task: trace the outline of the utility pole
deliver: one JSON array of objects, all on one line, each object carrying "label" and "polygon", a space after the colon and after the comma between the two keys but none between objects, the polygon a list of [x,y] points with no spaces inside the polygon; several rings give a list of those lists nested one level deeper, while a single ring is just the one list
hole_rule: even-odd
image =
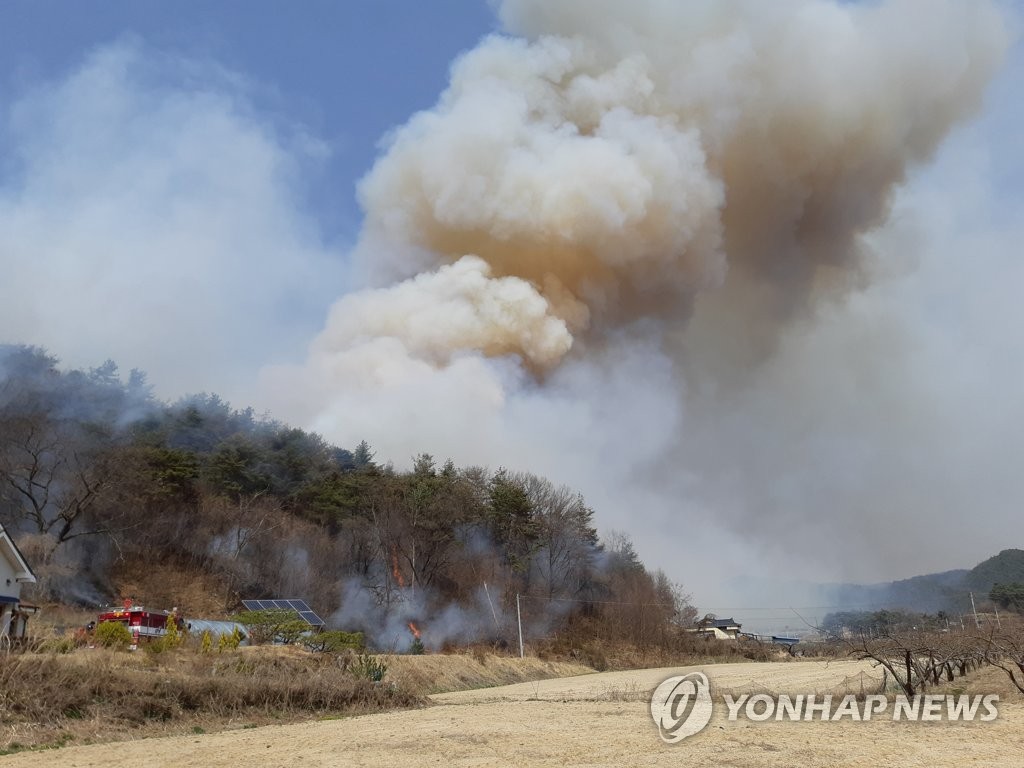
[{"label": "utility pole", "polygon": [[519,593],[517,593],[517,617],[519,641],[520,653],[520,658],[524,658],[524,650],[522,630],[521,620],[520,599]]},{"label": "utility pole", "polygon": [[1001,628],[1001,622],[998,611],[998,607],[995,607],[995,616],[997,621],[997,625],[1000,630]]},{"label": "utility pole", "polygon": [[972,612],[973,612],[976,624],[976,628],[980,628],[980,621],[976,610],[973,592],[970,592],[970,596],[972,607]]}]

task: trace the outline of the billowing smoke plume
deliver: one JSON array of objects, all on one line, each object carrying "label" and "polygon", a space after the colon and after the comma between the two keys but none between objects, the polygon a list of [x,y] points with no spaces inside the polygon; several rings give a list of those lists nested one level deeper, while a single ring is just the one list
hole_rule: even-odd
[{"label": "billowing smoke plume", "polygon": [[555,364],[569,351],[572,339],[564,321],[552,315],[549,302],[529,282],[517,277],[494,277],[490,266],[478,257],[466,256],[453,264],[385,289],[370,290],[344,297],[335,306],[328,321],[331,331],[330,339],[323,337],[317,341],[317,349],[329,355],[334,346],[352,350],[371,341],[386,338],[400,338],[411,356],[438,364],[447,364],[459,350],[478,350],[489,356],[519,354],[539,364]]},{"label": "billowing smoke plume", "polygon": [[[526,38],[491,37],[455,64],[450,87],[434,110],[419,114],[391,137],[389,148],[360,188],[367,219],[359,255],[378,278],[411,280],[383,292],[342,299],[316,346],[321,355],[342,354],[361,336],[400,338],[413,357],[445,361],[454,350],[473,349],[491,356],[515,352],[532,365],[548,368],[570,350],[562,326],[590,338],[640,318],[685,319],[701,291],[734,282],[748,285],[741,306],[729,303],[731,315],[764,308],[786,317],[830,267],[854,267],[860,234],[883,221],[894,184],[903,180],[908,164],[928,158],[954,121],[973,111],[1001,53],[999,18],[984,4],[900,2],[844,7],[830,2],[549,2],[514,0],[501,9],[507,25]],[[514,284],[523,298],[505,299]]]},{"label": "billowing smoke plume", "polygon": [[[770,434],[743,431],[749,414],[776,417],[799,437],[799,403],[774,384],[790,378],[789,361],[807,381],[820,373],[787,336],[840,306],[901,254],[871,251],[868,236],[887,221],[894,194],[913,167],[928,160],[954,125],[975,112],[1008,44],[1003,21],[991,3],[911,0],[848,4],[824,0],[636,0],[504,0],[499,11],[508,35],[491,36],[458,60],[439,103],[395,131],[360,191],[367,218],[354,260],[368,288],[338,300],[304,367],[266,372],[278,412],[301,418],[340,441],[368,438],[384,454],[401,460],[417,450],[447,451],[458,460],[526,466],[580,486],[600,513],[621,526],[627,509],[653,531],[679,511],[743,531],[771,527],[755,507],[763,494],[798,523],[829,511],[801,503],[802,484],[814,476],[785,470],[785,451]],[[778,400],[760,399],[752,384],[767,370]],[[783,489],[758,487],[773,476],[794,484]]]}]

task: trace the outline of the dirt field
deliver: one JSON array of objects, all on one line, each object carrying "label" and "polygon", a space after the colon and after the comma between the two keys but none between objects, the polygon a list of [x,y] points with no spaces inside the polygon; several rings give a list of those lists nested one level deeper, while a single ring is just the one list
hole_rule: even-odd
[{"label": "dirt field", "polygon": [[[1024,766],[1024,703],[1002,700],[999,719],[993,723],[912,723],[877,720],[870,722],[811,723],[726,721],[724,706],[718,706],[707,730],[675,747],[662,744],[648,715],[647,693],[677,668],[588,675],[433,696],[433,705],[424,709],[310,723],[18,754],[0,759],[3,768],[105,768],[112,764],[138,764],[179,768],[232,767],[254,763],[264,768],[336,766],[484,766],[516,763],[521,766],[646,765],[696,765],[704,762],[740,768],[773,768],[797,764],[819,768],[838,766],[932,765]],[[856,692],[872,684],[868,666],[855,662],[726,665],[704,667],[716,692]]]}]

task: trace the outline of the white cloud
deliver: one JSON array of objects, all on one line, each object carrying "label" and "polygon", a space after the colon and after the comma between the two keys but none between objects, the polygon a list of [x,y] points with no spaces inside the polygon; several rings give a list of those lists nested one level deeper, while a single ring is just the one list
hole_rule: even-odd
[{"label": "white cloud", "polygon": [[140,42],[122,42],[95,50],[77,71],[58,81],[35,87],[1,110],[6,174],[0,181],[0,340],[45,346],[69,365],[95,365],[110,357],[125,367],[142,367],[164,395],[212,388],[233,397],[241,397],[259,364],[297,354],[341,285],[340,260],[320,242],[316,226],[302,211],[300,181],[303,168],[325,150],[291,127],[275,125],[252,110],[244,81],[208,63],[180,59],[145,48]]}]

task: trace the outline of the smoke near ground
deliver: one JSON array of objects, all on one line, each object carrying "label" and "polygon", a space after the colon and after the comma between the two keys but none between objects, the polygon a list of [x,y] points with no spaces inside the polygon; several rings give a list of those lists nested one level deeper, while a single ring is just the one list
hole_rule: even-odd
[{"label": "smoke near ground", "polygon": [[[494,642],[496,638],[512,638],[516,633],[515,616],[508,616],[501,602],[493,598],[481,587],[467,603],[447,602],[438,607],[429,591],[405,590],[410,592],[392,605],[382,605],[360,580],[347,580],[341,586],[341,608],[330,617],[329,624],[353,629],[363,632],[370,647],[405,652],[411,648],[415,636],[428,650],[439,650],[449,645],[486,641]],[[526,635],[531,638],[544,636],[543,632],[535,631]],[[422,636],[414,635],[413,629]]]},{"label": "smoke near ground", "polygon": [[[461,460],[536,469],[582,489],[605,525],[629,528],[643,554],[700,592],[723,551],[749,568],[798,563],[796,578],[853,577],[903,573],[954,557],[958,549],[928,527],[948,529],[977,504],[979,483],[1020,500],[1024,490],[987,459],[1001,456],[1006,432],[962,414],[962,398],[979,398],[983,376],[949,369],[957,353],[939,330],[947,320],[921,273],[932,248],[902,185],[931,159],[953,128],[975,114],[1010,42],[1005,20],[992,4],[904,0],[859,4],[806,0],[667,3],[505,0],[499,12],[507,33],[487,38],[453,64],[450,85],[435,106],[394,131],[359,192],[367,216],[353,259],[367,289],[339,298],[303,366],[265,370],[261,387],[276,409],[348,444],[364,437],[399,463],[420,449]],[[955,273],[962,269],[962,255],[943,249],[939,260]]]}]

